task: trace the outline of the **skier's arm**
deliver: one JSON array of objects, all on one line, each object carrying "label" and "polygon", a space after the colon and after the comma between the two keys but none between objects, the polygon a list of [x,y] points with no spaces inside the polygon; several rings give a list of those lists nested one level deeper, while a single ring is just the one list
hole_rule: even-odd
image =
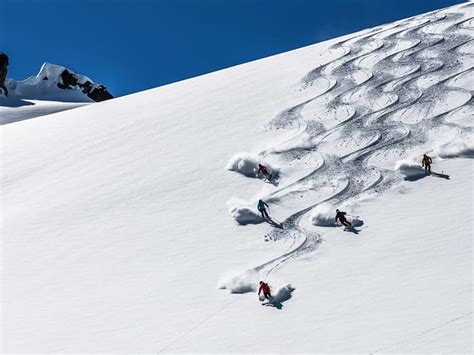
[{"label": "skier's arm", "polygon": [[262,286],[260,286],[258,293],[259,296],[262,290]]},{"label": "skier's arm", "polygon": [[266,207],[269,207],[267,203],[263,202]]}]

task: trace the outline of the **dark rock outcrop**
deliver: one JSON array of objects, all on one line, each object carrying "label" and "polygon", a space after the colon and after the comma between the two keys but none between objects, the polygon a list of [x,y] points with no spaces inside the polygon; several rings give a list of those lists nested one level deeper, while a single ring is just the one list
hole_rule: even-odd
[{"label": "dark rock outcrop", "polygon": [[57,86],[62,89],[71,89],[75,86],[78,85],[78,80],[77,76],[73,73],[66,69],[60,74],[61,81],[57,83]]},{"label": "dark rock outcrop", "polygon": [[62,89],[72,89],[77,86],[80,88],[83,93],[96,102],[108,100],[113,98],[112,93],[108,92],[105,86],[101,84],[95,84],[88,80],[81,82],[80,81],[75,73],[65,68],[60,75],[60,80],[57,84],[58,87]]},{"label": "dark rock outcrop", "polygon": [[3,91],[6,96],[8,96],[8,91],[5,85],[5,81],[7,73],[7,68],[9,64],[9,60],[8,56],[4,53],[0,52],[0,87]]},{"label": "dark rock outcrop", "polygon": [[94,87],[87,95],[89,97],[93,100],[97,102],[108,100],[113,98],[113,96],[107,91],[106,87],[100,84]]}]

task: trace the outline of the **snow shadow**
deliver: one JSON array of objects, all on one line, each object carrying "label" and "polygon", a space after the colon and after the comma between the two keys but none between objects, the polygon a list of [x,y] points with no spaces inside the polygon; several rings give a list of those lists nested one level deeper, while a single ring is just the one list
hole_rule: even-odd
[{"label": "snow shadow", "polygon": [[404,175],[404,180],[409,181],[416,181],[423,178],[427,176],[427,174],[422,167],[418,164],[412,161],[406,160],[401,160],[403,161],[398,161],[396,164],[395,169],[403,175]]},{"label": "snow shadow", "polygon": [[0,107],[14,107],[31,106],[36,104],[22,99],[12,98],[8,98],[0,96]]},{"label": "snow shadow", "polygon": [[417,181],[426,177],[430,177],[429,176],[433,177],[442,178],[448,180],[450,180],[450,176],[446,174],[434,172],[428,173],[423,170],[421,173],[414,174],[407,176],[404,177],[404,180],[407,181]]},{"label": "snow shadow", "polygon": [[241,225],[256,224],[260,224],[263,220],[261,216],[258,212],[256,212],[250,208],[246,207],[241,207],[235,206],[231,208],[229,212],[236,222]]},{"label": "snow shadow", "polygon": [[426,177],[432,176],[433,177],[442,178],[447,180],[451,179],[449,175],[442,173],[438,173],[433,171],[430,173],[425,172],[424,168],[415,163],[411,161],[399,161],[396,165],[395,169],[404,175],[404,181],[417,181]]},{"label": "snow shadow", "polygon": [[360,234],[358,233],[362,231],[353,225],[350,225],[352,226],[348,228],[344,230],[344,231],[356,234]]},{"label": "snow shadow", "polygon": [[[348,228],[346,228],[342,229],[346,232],[354,233],[355,234],[359,234],[360,231],[361,233],[361,229],[356,229],[361,227],[364,225],[364,221],[359,218],[360,217],[355,217],[352,219],[351,220],[349,216],[349,221],[351,222],[351,226]],[[343,227],[341,226],[343,225],[339,224],[337,225]]]},{"label": "snow shadow", "polygon": [[435,149],[435,153],[442,158],[474,158],[474,141],[469,137],[465,137],[466,141],[460,141],[444,145]]},{"label": "snow shadow", "polygon": [[442,178],[448,180],[450,180],[450,176],[446,174],[443,173],[431,172],[430,176],[435,177]]},{"label": "snow shadow", "polygon": [[336,226],[335,215],[335,209],[332,205],[327,203],[323,203],[315,207],[309,217],[311,224],[316,226],[327,227],[332,227]]},{"label": "snow shadow", "polygon": [[412,181],[417,181],[426,177],[428,174],[424,172],[420,172],[422,173],[413,174],[405,176],[404,179],[405,181],[409,181],[414,182]]},{"label": "snow shadow", "polygon": [[272,226],[276,228],[283,229],[283,223],[279,222],[276,221],[271,218],[269,218],[265,219],[266,222]]},{"label": "snow shadow", "polygon": [[247,271],[243,273],[231,273],[226,276],[219,281],[218,286],[219,289],[224,289],[228,290],[231,294],[241,294],[253,292],[257,291],[259,277],[256,273]]},{"label": "snow shadow", "polygon": [[283,302],[285,302],[292,298],[292,292],[296,289],[290,285],[286,285],[278,290],[276,294],[275,293],[271,301],[264,305],[272,307],[279,309],[283,309]]},{"label": "snow shadow", "polygon": [[236,222],[241,225],[255,224],[259,224],[263,222],[261,215],[257,210],[250,207],[249,206],[248,202],[237,198],[233,198],[226,203],[229,209],[229,213]]}]

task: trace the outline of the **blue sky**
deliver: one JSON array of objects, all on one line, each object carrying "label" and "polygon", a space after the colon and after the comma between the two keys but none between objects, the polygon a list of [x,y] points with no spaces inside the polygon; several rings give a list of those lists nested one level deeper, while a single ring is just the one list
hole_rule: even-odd
[{"label": "blue sky", "polygon": [[9,77],[19,80],[36,74],[44,61],[63,65],[106,85],[114,95],[120,96],[203,74],[315,43],[360,30],[462,2],[450,0],[335,0],[327,1],[305,0],[69,0],[0,0],[0,21],[1,25],[0,50],[8,54],[10,58]]}]

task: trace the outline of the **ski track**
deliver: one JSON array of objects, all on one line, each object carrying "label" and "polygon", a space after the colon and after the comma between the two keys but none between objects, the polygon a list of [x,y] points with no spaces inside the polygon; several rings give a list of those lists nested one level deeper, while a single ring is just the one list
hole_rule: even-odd
[{"label": "ski track", "polygon": [[[425,144],[428,140],[428,132],[433,129],[447,127],[472,132],[474,128],[455,123],[448,118],[461,110],[473,108],[473,91],[449,85],[455,79],[472,72],[474,68],[474,59],[471,51],[462,52],[463,46],[472,44],[474,31],[474,17],[470,16],[474,10],[474,4],[466,4],[463,8],[465,13],[456,13],[451,10],[441,10],[399,22],[358,35],[332,45],[329,49],[330,54],[336,53],[335,58],[311,71],[301,79],[301,92],[319,84],[322,80],[326,83],[315,96],[283,111],[269,122],[266,130],[297,130],[283,145],[291,148],[266,150],[259,153],[262,158],[270,155],[283,165],[309,155],[320,163],[308,174],[284,185],[266,196],[269,202],[277,200],[283,203],[296,192],[303,193],[332,181],[343,181],[344,185],[328,196],[286,217],[283,222],[284,229],[275,228],[264,236],[265,240],[291,240],[289,250],[282,255],[246,271],[267,277],[288,262],[302,255],[307,256],[315,251],[322,240],[320,233],[309,231],[300,225],[301,219],[317,205],[328,202],[335,207],[356,199],[363,193],[380,193],[400,184],[403,179],[396,171],[369,166],[368,160],[375,154],[404,150]],[[315,104],[334,111],[335,115],[342,110],[348,114],[332,127],[326,127],[316,114],[306,114],[304,108]],[[329,142],[335,146],[349,145],[356,133],[360,140],[366,139],[367,143],[343,155],[327,154],[321,146]],[[436,106],[439,102],[448,101],[449,92],[465,94],[465,101],[443,110]],[[423,119],[411,123],[404,116],[417,107],[423,114]],[[364,73],[364,80],[355,80],[353,75],[356,71]],[[433,79],[427,84],[422,85],[431,75]],[[404,68],[403,72],[398,73],[393,69]],[[329,140],[336,133],[340,135],[334,140]]]}]

